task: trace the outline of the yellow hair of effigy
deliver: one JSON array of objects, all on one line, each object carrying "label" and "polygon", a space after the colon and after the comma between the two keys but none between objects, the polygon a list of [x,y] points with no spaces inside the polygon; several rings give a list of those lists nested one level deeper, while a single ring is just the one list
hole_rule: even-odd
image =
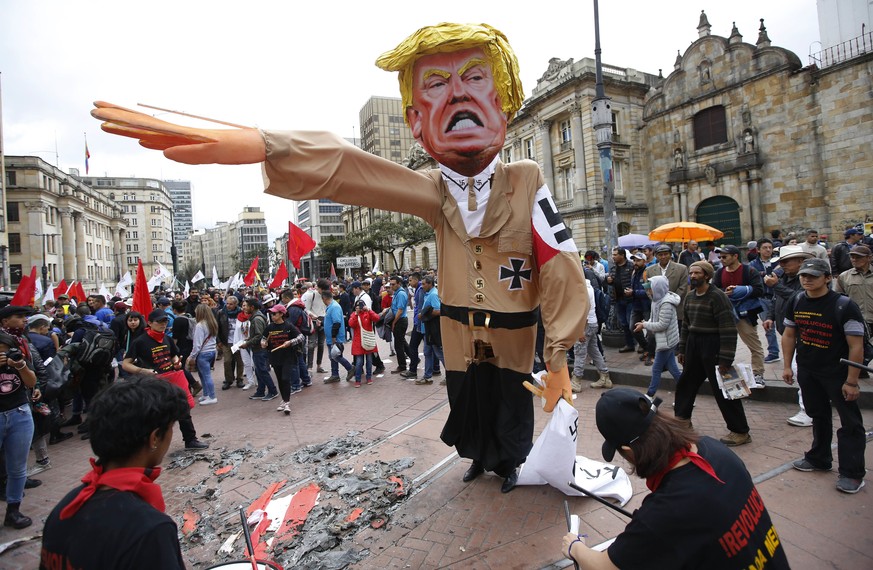
[{"label": "yellow hair of effigy", "polygon": [[397,71],[404,110],[412,105],[413,95],[413,66],[420,57],[436,53],[448,53],[477,47],[483,49],[490,62],[496,90],[499,95],[503,112],[511,119],[523,104],[524,96],[520,78],[518,61],[505,35],[498,30],[486,24],[468,24],[442,23],[437,25],[421,28],[409,36],[395,48],[381,55],[375,62],[378,67],[387,71]]}]

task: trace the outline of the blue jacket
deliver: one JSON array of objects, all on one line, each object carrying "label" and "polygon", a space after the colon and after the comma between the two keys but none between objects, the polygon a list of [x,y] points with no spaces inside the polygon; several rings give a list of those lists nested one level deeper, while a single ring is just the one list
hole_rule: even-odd
[{"label": "blue jacket", "polygon": [[425,297],[425,293],[420,283],[419,283],[414,293],[413,301],[414,313],[414,329],[423,331],[423,327],[419,328],[420,322],[420,313],[422,309],[422,304]]}]

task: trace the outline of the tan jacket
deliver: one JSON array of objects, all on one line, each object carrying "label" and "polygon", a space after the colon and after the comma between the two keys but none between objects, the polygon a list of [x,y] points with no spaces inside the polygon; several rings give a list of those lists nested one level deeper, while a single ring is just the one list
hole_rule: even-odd
[{"label": "tan jacket", "polygon": [[[560,251],[541,261],[534,252],[542,250],[531,227],[534,196],[544,181],[537,165],[530,161],[496,165],[484,220],[478,238],[468,236],[455,199],[451,196],[438,170],[417,172],[358,149],[337,136],[323,132],[264,132],[268,152],[265,167],[269,194],[297,200],[327,198],[342,203],[398,211],[418,216],[434,228],[440,258],[439,279],[442,304],[474,311],[524,314],[540,307],[546,334],[544,357],[552,371],[566,366],[566,350],[583,334],[588,307],[588,297],[578,253]],[[493,345],[495,357],[488,362],[526,374],[532,369],[537,324],[518,328],[474,328],[443,315],[440,319],[447,369],[465,371],[473,359],[472,340],[481,339]]]},{"label": "tan jacket", "polygon": [[646,267],[646,280],[654,276],[662,276],[668,278],[668,286],[670,291],[679,295],[681,301],[677,311],[681,317],[682,304],[687,293],[689,285],[688,278],[688,267],[683,264],[672,261],[668,262],[667,267],[662,269],[659,263]]}]

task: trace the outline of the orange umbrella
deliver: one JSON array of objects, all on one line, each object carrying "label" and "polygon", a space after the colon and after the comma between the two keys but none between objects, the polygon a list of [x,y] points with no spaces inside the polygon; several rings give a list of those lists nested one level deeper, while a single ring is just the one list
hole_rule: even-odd
[{"label": "orange umbrella", "polygon": [[721,231],[708,225],[693,222],[682,221],[662,225],[650,232],[648,235],[651,240],[666,242],[685,242],[690,240],[701,241],[710,241],[720,239],[725,234]]}]

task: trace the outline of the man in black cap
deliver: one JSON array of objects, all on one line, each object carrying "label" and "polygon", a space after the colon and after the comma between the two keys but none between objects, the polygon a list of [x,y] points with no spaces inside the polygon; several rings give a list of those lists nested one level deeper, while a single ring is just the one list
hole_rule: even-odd
[{"label": "man in black cap", "polygon": [[864,486],[866,437],[861,413],[857,401],[860,395],[859,369],[841,363],[841,358],[860,363],[863,358],[864,322],[861,311],[854,301],[830,289],[831,275],[828,260],[815,258],[804,261],[798,272],[804,293],[797,296],[786,312],[782,345],[785,358],[782,379],[789,384],[794,384],[794,373],[789,362],[797,350],[797,379],[801,389],[806,412],[812,418],[813,439],[812,446],[803,459],[794,462],[794,468],[801,471],[830,471],[832,462],[832,404],[839,415],[842,427],[837,431],[839,467],[839,475],[836,485],[838,491],[854,494]]},{"label": "man in black cap", "polygon": [[864,238],[862,230],[853,227],[845,230],[844,235],[844,241],[840,242],[833,246],[831,253],[831,258],[830,262],[833,275],[838,276],[842,273],[849,270],[853,267],[851,262],[850,253],[855,246]]},{"label": "man in black cap", "polygon": [[581,568],[704,568],[708,569],[762,567],[770,569],[790,568],[775,528],[743,462],[722,444],[711,438],[697,434],[683,422],[660,413],[657,404],[633,389],[617,388],[602,394],[596,406],[596,424],[605,441],[601,449],[605,461],[612,461],[616,452],[629,462],[651,491],[624,530],[605,551],[600,552],[587,548],[581,536],[569,533],[564,537],[562,554],[578,563]]},{"label": "man in black cap", "polygon": [[[157,308],[148,314],[146,332],[138,337],[130,346],[122,363],[122,368],[130,374],[153,374],[157,376],[181,370],[180,352],[173,340],[166,332],[170,316],[163,309]],[[179,422],[179,427],[182,433],[185,444],[185,449],[194,450],[206,449],[210,445],[197,439],[195,428],[189,412]]]}]

